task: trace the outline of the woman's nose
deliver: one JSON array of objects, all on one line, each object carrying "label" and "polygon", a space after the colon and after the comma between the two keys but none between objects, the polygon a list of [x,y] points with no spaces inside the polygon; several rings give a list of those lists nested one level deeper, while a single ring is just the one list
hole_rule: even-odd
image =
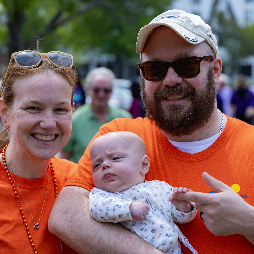
[{"label": "woman's nose", "polygon": [[42,120],[41,119],[40,125],[42,128],[49,129],[54,129],[56,126],[56,120],[53,114],[54,113],[49,112],[51,113],[47,112],[49,113],[45,113]]}]

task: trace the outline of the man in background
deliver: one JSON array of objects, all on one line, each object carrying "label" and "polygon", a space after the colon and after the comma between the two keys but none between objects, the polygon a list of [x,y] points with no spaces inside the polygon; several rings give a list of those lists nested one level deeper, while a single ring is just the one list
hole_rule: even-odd
[{"label": "man in background", "polygon": [[229,78],[226,74],[222,73],[221,72],[220,79],[220,83],[218,84],[217,91],[218,95],[221,97],[222,103],[222,112],[229,116],[232,116],[231,97],[232,98],[233,91],[231,87],[229,85]]},{"label": "man in background", "polygon": [[248,85],[247,87],[246,77],[243,75],[239,75],[238,79],[237,80],[237,88],[235,89],[231,99],[231,102],[233,110],[233,116],[245,122],[250,123],[251,123],[251,120],[254,115],[254,95],[249,90]]},{"label": "man in background", "polygon": [[83,105],[76,109],[73,114],[72,127],[72,131],[70,139],[66,145],[60,153],[60,157],[66,159],[71,160],[77,163],[83,154],[90,141],[97,132],[102,124],[107,123],[111,121],[116,118],[132,118],[131,114],[125,110],[118,108],[109,107],[108,102],[112,93],[113,86],[112,83],[115,78],[114,73],[109,69],[105,67],[100,67],[95,69],[94,69],[87,74],[86,81],[86,91],[91,99],[91,103]]}]

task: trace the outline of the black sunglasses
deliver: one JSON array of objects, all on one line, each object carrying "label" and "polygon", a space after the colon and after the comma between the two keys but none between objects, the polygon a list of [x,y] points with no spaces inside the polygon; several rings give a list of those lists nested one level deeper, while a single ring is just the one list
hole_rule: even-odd
[{"label": "black sunglasses", "polygon": [[186,78],[192,78],[196,76],[200,73],[200,62],[203,60],[208,61],[210,62],[214,60],[214,56],[208,56],[198,57],[192,56],[194,57],[189,57],[180,59],[172,62],[148,61],[137,64],[142,72],[144,78],[150,81],[159,81],[163,79],[164,79],[167,74],[169,66],[170,68],[171,66],[174,70],[179,76],[179,77]]},{"label": "black sunglasses", "polygon": [[92,88],[93,92],[98,93],[101,91],[102,91],[106,94],[113,92],[112,91],[112,89],[110,88],[103,88],[96,87]]}]

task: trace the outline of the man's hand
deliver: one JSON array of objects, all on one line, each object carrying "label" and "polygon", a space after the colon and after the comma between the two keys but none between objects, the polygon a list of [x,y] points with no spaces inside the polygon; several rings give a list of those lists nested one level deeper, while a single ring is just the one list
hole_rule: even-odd
[{"label": "man's hand", "polygon": [[148,205],[142,202],[134,202],[132,203],[131,203],[130,207],[129,207],[131,215],[134,219],[139,219],[137,220],[143,221],[148,213],[150,208]]},{"label": "man's hand", "polygon": [[216,193],[203,193],[190,191],[185,193],[178,193],[178,199],[189,201],[196,202],[197,207],[202,214],[202,218],[204,221],[205,225],[210,232],[217,236],[225,236],[235,234],[240,234],[244,236],[250,240],[249,234],[253,234],[254,230],[254,225],[253,221],[254,217],[254,208],[242,199],[232,188],[209,175],[208,173],[204,172],[202,175],[204,180],[207,185],[213,189]]}]

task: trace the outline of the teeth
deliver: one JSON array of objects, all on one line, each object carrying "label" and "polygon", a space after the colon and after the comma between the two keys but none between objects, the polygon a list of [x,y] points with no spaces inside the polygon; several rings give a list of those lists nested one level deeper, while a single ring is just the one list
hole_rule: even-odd
[{"label": "teeth", "polygon": [[183,95],[172,95],[167,97],[165,97],[169,100],[173,100],[180,99],[184,97]]},{"label": "teeth", "polygon": [[37,134],[33,135],[39,140],[44,141],[50,141],[54,139],[55,137],[55,135],[46,135]]}]

